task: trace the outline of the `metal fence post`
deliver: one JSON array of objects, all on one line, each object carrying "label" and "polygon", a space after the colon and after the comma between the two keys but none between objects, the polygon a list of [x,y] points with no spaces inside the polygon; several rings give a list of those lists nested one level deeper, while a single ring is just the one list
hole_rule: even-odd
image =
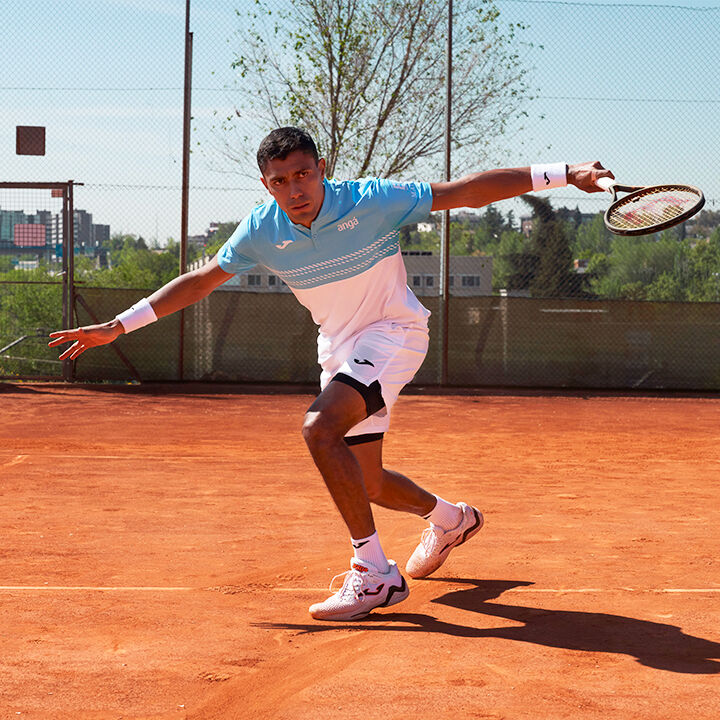
[{"label": "metal fence post", "polygon": [[[440,261],[440,339],[441,347],[440,370],[440,384],[444,386],[448,384],[449,334],[449,267],[450,237],[450,215],[449,210],[444,210],[442,217],[442,235]],[[448,0],[448,22],[446,46],[446,101],[445,124],[445,181],[451,180],[451,121],[452,99],[452,41],[453,19],[453,0]]]},{"label": "metal fence post", "polygon": [[[190,23],[190,0],[186,0],[185,29],[184,99],[183,122],[183,154],[180,252],[179,275],[185,274],[187,270],[187,252],[188,232],[190,141],[192,73],[193,33],[189,31]],[[185,313],[184,309],[179,312],[180,331],[179,336],[178,377],[180,381],[184,380],[184,351]]]},{"label": "metal fence post", "polygon": [[[73,327],[74,323],[73,319],[75,298],[74,287],[74,184],[70,179],[63,190],[63,329],[69,329]],[[75,374],[75,361],[68,359],[63,362],[63,379],[67,382],[73,382]]]}]

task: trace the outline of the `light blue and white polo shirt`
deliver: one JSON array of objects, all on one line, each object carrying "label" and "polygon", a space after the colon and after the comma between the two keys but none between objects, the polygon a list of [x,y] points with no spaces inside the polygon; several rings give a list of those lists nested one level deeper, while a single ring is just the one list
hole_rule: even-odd
[{"label": "light blue and white polo shirt", "polygon": [[274,200],[255,208],[240,224],[218,254],[218,264],[227,273],[241,273],[259,264],[280,277],[312,315],[319,328],[318,346],[320,364],[344,342],[370,326],[388,324],[405,327],[426,327],[429,311],[423,307],[407,285],[407,276],[399,245],[399,227],[425,220],[431,211],[432,195],[429,183],[401,182],[372,178],[352,181],[324,180],[325,196],[320,212],[309,228],[293,223]]}]

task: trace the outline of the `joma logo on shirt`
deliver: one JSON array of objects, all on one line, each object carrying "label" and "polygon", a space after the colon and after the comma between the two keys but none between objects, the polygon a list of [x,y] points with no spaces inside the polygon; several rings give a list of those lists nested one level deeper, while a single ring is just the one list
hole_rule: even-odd
[{"label": "joma logo on shirt", "polygon": [[359,223],[357,217],[353,216],[353,218],[343,223],[337,225],[338,232],[355,228]]}]

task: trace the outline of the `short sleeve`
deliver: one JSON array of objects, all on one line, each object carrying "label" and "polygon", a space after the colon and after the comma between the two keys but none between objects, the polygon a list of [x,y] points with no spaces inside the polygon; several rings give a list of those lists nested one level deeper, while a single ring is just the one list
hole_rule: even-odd
[{"label": "short sleeve", "polygon": [[259,262],[250,255],[251,233],[251,216],[248,216],[240,223],[231,236],[220,249],[217,255],[218,263],[221,269],[228,273],[238,274],[255,267]]},{"label": "short sleeve", "polygon": [[429,183],[415,182],[400,182],[378,179],[377,184],[378,194],[382,201],[382,210],[397,228],[410,224],[414,224],[426,220],[431,213],[432,203],[432,191]]}]

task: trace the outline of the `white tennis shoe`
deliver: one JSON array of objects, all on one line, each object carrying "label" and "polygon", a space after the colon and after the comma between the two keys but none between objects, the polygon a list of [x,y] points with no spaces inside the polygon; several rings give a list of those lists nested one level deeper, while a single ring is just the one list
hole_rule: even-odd
[{"label": "white tennis shoe", "polygon": [[406,571],[410,577],[415,578],[427,577],[438,569],[444,562],[451,551],[471,538],[482,528],[484,520],[481,511],[460,501],[457,505],[461,510],[463,515],[460,523],[455,529],[445,530],[432,524],[423,531],[420,542],[406,564]]},{"label": "white tennis shoe", "polygon": [[343,577],[344,581],[340,589],[323,602],[314,604],[309,609],[310,614],[314,619],[340,621],[355,620],[363,618],[375,608],[389,606],[400,602],[408,596],[409,590],[394,561],[388,560],[390,566],[387,573],[382,573],[369,563],[352,557],[351,569],[333,578],[330,585],[331,592],[336,579]]}]

